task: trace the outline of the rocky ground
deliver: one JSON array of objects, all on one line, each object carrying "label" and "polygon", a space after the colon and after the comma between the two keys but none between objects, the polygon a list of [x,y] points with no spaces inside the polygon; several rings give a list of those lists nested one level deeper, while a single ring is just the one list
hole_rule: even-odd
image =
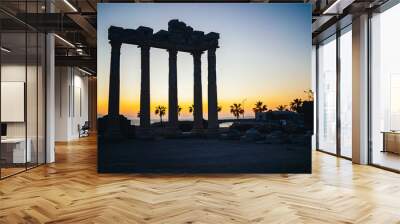
[{"label": "rocky ground", "polygon": [[116,143],[108,143],[99,139],[99,170],[107,172],[135,172],[166,173],[306,173],[311,171],[311,148],[305,145],[288,143],[271,143],[265,144],[265,140],[254,141],[218,139],[197,138],[175,139],[162,139],[144,140],[127,140]]}]

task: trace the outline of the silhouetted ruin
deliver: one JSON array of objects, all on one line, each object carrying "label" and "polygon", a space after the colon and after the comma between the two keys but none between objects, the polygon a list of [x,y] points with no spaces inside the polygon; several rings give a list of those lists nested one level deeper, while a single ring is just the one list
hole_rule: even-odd
[{"label": "silhouetted ruin", "polygon": [[216,50],[218,47],[219,34],[214,32],[206,34],[201,31],[197,31],[178,20],[170,20],[168,24],[168,31],[162,29],[154,34],[152,28],[141,26],[136,29],[126,29],[119,27],[111,26],[108,31],[108,38],[111,45],[111,54],[108,115],[106,117],[107,129],[105,134],[110,138],[123,136],[121,125],[121,117],[119,113],[120,87],[120,50],[122,44],[128,44],[137,45],[141,50],[141,80],[140,103],[140,129],[150,129],[150,49],[153,47],[167,50],[169,54],[169,80],[168,127],[172,130],[176,130],[178,121],[178,102],[177,79],[177,55],[179,51],[189,53],[193,55],[194,69],[194,121],[193,132],[201,132],[203,129],[202,90],[201,73],[201,55],[207,50],[208,66],[208,131],[214,131],[218,129],[218,124],[216,70]]}]

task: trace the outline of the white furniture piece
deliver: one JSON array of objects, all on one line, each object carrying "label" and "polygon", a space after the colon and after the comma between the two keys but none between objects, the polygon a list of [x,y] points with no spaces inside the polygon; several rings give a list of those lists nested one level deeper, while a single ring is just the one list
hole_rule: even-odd
[{"label": "white furniture piece", "polygon": [[32,143],[31,139],[28,138],[26,142],[28,143],[25,151],[25,138],[6,138],[1,140],[2,149],[4,147],[12,147],[12,163],[18,164],[27,162],[31,162],[32,155],[31,152],[31,147]]}]

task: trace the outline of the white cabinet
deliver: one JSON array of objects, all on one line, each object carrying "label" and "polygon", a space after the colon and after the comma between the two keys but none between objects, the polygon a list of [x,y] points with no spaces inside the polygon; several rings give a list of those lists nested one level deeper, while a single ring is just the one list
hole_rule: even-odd
[{"label": "white cabinet", "polygon": [[[6,147],[11,150],[12,150],[12,163],[16,163],[16,164],[28,162],[31,162],[32,158],[31,147],[32,149],[32,142],[30,138],[29,140],[29,137],[25,143],[25,138],[8,138],[6,139],[2,139],[1,141],[2,147]],[[27,141],[27,147],[25,147],[25,145]]]}]

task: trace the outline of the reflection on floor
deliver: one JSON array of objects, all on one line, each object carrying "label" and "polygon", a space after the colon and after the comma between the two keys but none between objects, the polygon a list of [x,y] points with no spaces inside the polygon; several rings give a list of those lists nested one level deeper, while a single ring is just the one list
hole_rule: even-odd
[{"label": "reflection on floor", "polygon": [[14,167],[10,168],[1,168],[1,176],[2,178],[15,174],[19,172],[21,172],[25,170],[25,167],[21,168],[22,167],[13,168]]},{"label": "reflection on floor", "polygon": [[374,151],[373,157],[373,164],[374,164],[386,167],[400,171],[400,155],[398,154],[393,153],[389,152]]},{"label": "reflection on floor", "polygon": [[27,163],[26,165],[24,164],[11,164],[5,165],[7,164],[2,164],[3,167],[2,167],[0,171],[1,173],[1,178],[4,178],[21,172],[26,170],[27,169],[33,168],[37,166],[37,164],[35,163]]}]

